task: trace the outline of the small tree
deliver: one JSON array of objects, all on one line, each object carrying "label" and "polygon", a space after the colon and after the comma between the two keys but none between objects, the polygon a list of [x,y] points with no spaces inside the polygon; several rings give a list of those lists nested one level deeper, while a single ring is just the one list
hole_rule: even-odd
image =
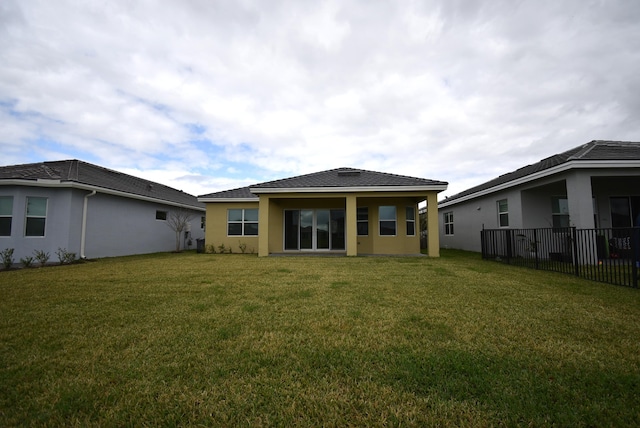
[{"label": "small tree", "polygon": [[176,247],[175,251],[178,252],[180,251],[180,238],[182,234],[187,228],[193,216],[190,212],[184,209],[180,209],[178,210],[170,212],[167,217],[167,225],[175,232],[176,240]]}]

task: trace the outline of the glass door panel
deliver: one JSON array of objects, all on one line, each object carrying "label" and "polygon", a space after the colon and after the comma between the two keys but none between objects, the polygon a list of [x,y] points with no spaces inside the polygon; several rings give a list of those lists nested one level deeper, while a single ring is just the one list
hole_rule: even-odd
[{"label": "glass door panel", "polygon": [[330,218],[330,214],[329,210],[316,210],[316,249],[329,249],[329,236]]},{"label": "glass door panel", "polygon": [[299,220],[300,214],[298,210],[286,210],[284,213],[285,220],[284,229],[284,250],[299,250],[299,244],[298,240],[299,236]]},{"label": "glass door panel", "polygon": [[313,210],[300,210],[300,249],[313,249]]},{"label": "glass door panel", "polygon": [[345,227],[344,229],[345,221],[345,211],[341,209],[331,210],[331,250],[345,250]]}]

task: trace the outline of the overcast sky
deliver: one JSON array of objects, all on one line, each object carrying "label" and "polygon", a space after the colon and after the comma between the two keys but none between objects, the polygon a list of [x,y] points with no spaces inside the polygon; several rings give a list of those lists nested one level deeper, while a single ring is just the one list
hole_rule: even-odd
[{"label": "overcast sky", "polygon": [[450,188],[439,196],[449,196],[499,175],[595,139],[640,141],[640,0],[431,1],[257,1],[229,0],[130,1],[0,0],[0,165],[67,159],[79,159],[169,185],[196,195],[345,166],[447,181]]}]

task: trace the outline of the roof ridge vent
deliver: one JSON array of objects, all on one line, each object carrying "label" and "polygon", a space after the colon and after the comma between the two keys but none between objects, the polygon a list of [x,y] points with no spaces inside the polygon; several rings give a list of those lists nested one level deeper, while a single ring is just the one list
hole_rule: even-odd
[{"label": "roof ridge vent", "polygon": [[341,177],[347,177],[356,176],[360,176],[361,172],[357,170],[340,170],[342,171],[338,171],[337,175]]}]

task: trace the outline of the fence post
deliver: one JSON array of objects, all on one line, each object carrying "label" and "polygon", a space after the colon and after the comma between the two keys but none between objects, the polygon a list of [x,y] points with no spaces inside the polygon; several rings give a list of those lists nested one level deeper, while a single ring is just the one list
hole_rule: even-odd
[{"label": "fence post", "polygon": [[510,264],[510,263],[512,256],[512,248],[511,231],[512,230],[509,229],[505,230],[506,240],[507,263]]},{"label": "fence post", "polygon": [[633,253],[632,268],[632,286],[638,289],[638,271],[640,267],[640,226],[634,228],[632,233],[633,237],[632,241],[632,245],[634,249]]},{"label": "fence post", "polygon": [[534,250],[535,268],[537,271],[539,268],[539,252],[540,246],[538,246],[537,231],[537,229],[533,229],[533,243],[535,251]]},{"label": "fence post", "polygon": [[575,225],[574,227],[571,227],[571,233],[573,260],[575,272],[575,275],[579,277],[580,276],[579,259],[578,252],[577,237],[577,233]]}]

